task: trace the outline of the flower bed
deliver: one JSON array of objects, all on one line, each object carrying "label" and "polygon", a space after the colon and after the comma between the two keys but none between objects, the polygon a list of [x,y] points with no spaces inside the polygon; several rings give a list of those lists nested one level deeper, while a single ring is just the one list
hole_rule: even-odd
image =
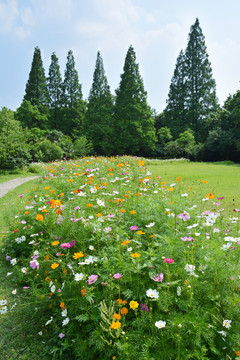
[{"label": "flower bed", "polygon": [[[26,298],[26,305],[36,317],[36,326],[33,330],[45,345],[42,358],[65,359],[214,359],[235,359],[239,351],[240,335],[240,301],[239,274],[240,243],[238,218],[225,219],[222,207],[223,197],[218,201],[211,192],[207,195],[204,188],[206,181],[202,181],[197,187],[182,188],[180,177],[168,186],[160,176],[154,179],[144,166],[144,160],[131,157],[87,158],[78,161],[58,162],[45,166],[45,175],[31,194],[21,194],[25,207],[15,220],[12,231],[5,238],[4,250],[10,267],[8,277],[16,280],[22,287],[13,291],[13,295],[22,299]],[[0,313],[5,314],[9,308],[17,312],[18,301],[11,306],[10,301],[3,299],[0,303]]]}]

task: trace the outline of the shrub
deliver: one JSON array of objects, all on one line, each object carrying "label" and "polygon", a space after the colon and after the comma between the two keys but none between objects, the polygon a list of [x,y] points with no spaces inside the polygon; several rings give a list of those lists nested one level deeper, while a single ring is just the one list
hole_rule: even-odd
[{"label": "shrub", "polygon": [[47,162],[49,161],[53,161],[57,159],[61,159],[63,156],[63,152],[61,148],[57,145],[53,143],[52,143],[48,140],[44,140],[41,142],[37,143],[33,145],[31,150],[33,155],[34,160],[39,161]]}]

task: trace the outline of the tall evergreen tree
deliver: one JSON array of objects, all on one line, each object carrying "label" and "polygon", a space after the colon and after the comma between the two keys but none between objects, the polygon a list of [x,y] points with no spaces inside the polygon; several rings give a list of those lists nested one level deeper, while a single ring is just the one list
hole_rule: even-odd
[{"label": "tall evergreen tree", "polygon": [[170,88],[167,102],[167,106],[164,112],[164,116],[163,125],[164,125],[171,129],[171,133],[175,140],[179,134],[187,129],[188,125],[186,121],[186,79],[187,73],[185,56],[183,51],[181,50],[176,62],[176,64],[173,76],[171,80]]},{"label": "tall evergreen tree", "polygon": [[210,113],[217,110],[218,104],[216,94],[216,86],[215,81],[212,76],[212,69],[209,61],[205,42],[205,38],[202,32],[198,18],[191,27],[189,34],[187,47],[184,54],[181,50],[178,58],[173,77],[170,85],[170,89],[167,102],[167,106],[164,112],[164,116],[165,120],[163,125],[170,128],[174,138],[177,138],[181,132],[189,128],[194,131],[196,141],[205,141],[207,136],[205,122]]},{"label": "tall evergreen tree", "polygon": [[91,90],[88,98],[88,102],[85,123],[86,134],[89,139],[91,139],[94,147],[94,149],[97,154],[108,155],[113,152],[112,142],[112,124],[113,102],[113,98],[111,94],[104,68],[103,61],[100,52],[98,52]]},{"label": "tall evergreen tree", "polygon": [[196,140],[204,141],[201,130],[204,121],[210,112],[217,110],[216,83],[212,76],[212,69],[208,57],[204,36],[201,29],[198,18],[197,18],[194,24],[191,26],[187,46],[185,53],[186,60],[186,64],[188,71],[186,81],[187,96],[186,100],[188,112],[187,115],[187,121],[193,131],[194,131]]},{"label": "tall evergreen tree", "polygon": [[62,79],[58,59],[55,53],[54,52],[51,56],[51,63],[49,67],[49,72],[47,80],[48,91],[49,95],[50,119],[50,123],[52,128],[57,128],[58,126],[58,122],[60,114],[60,110],[62,103]]},{"label": "tall evergreen tree", "polygon": [[44,67],[43,66],[43,62],[42,62],[40,49],[37,46],[34,51],[33,59],[28,81],[26,85],[25,95],[23,100],[27,100],[31,102],[32,105],[35,105],[41,108],[47,105],[48,105],[48,100],[49,100],[46,80]]},{"label": "tall evergreen tree", "polygon": [[114,139],[116,143],[115,152],[119,154],[139,154],[144,155],[154,149],[156,138],[154,126],[154,121],[150,107],[147,103],[147,94],[144,88],[143,80],[139,72],[139,67],[136,61],[136,56],[133,47],[130,46],[127,53],[119,87],[116,91],[116,99],[114,115],[115,139]]},{"label": "tall evergreen tree", "polygon": [[67,57],[66,69],[64,75],[63,90],[62,101],[64,109],[63,108],[62,114],[61,127],[58,128],[65,133],[71,135],[79,135],[82,130],[84,115],[85,115],[86,105],[83,99],[82,91],[82,87],[79,81],[78,73],[75,67],[75,61],[74,56],[72,50],[69,50]]}]

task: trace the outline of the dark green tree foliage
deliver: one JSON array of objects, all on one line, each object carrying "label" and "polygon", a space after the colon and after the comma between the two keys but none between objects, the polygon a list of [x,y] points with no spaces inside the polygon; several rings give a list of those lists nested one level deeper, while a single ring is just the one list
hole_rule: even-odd
[{"label": "dark green tree foliage", "polygon": [[201,141],[207,140],[202,137],[201,130],[203,123],[210,112],[217,110],[216,86],[215,81],[212,76],[212,69],[209,61],[205,42],[205,38],[200,27],[198,18],[191,27],[188,39],[188,42],[185,54],[187,70],[186,84],[187,98],[186,96],[187,119],[188,126],[194,131],[196,140]]},{"label": "dark green tree foliage", "polygon": [[113,152],[112,129],[113,102],[113,98],[111,94],[106,75],[105,74],[103,62],[100,52],[98,52],[91,90],[88,98],[88,102],[85,123],[85,131],[88,139],[92,141],[94,149],[97,154],[105,155],[109,155]]},{"label": "dark green tree foliage", "polygon": [[167,101],[167,106],[165,110],[163,120],[165,125],[171,129],[171,133],[175,140],[180,133],[188,128],[188,125],[186,119],[186,114],[187,110],[186,105],[186,78],[187,74],[186,61],[185,56],[183,51],[181,50],[176,62],[176,64],[173,76],[171,80],[170,88]]},{"label": "dark green tree foliage", "polygon": [[139,67],[136,61],[136,56],[133,47],[130,46],[127,53],[119,87],[116,91],[116,99],[114,115],[114,130],[115,134],[114,138],[116,154],[139,154],[143,155],[147,154],[154,149],[156,138],[154,125],[154,121],[151,110],[147,102],[147,94],[144,88],[143,81],[139,72]]},{"label": "dark green tree foliage", "polygon": [[58,59],[55,53],[54,52],[51,56],[51,63],[49,67],[49,72],[47,80],[48,91],[49,95],[50,120],[50,124],[51,128],[55,128],[57,127],[57,123],[59,119],[60,114],[60,110],[62,103],[62,79]]},{"label": "dark green tree foliage", "polygon": [[34,52],[32,64],[30,72],[28,81],[26,85],[24,100],[28,100],[33,106],[37,106],[39,109],[43,110],[44,107],[48,105],[49,100],[46,80],[44,67],[42,62],[40,48],[36,47]]},{"label": "dark green tree foliage", "polygon": [[75,67],[75,61],[73,53],[70,49],[67,56],[67,61],[63,85],[63,89],[62,102],[63,106],[61,120],[58,129],[62,131],[66,134],[73,135],[73,134],[78,135],[81,133],[83,124],[84,114],[85,116],[86,105],[83,100],[82,89],[81,85],[79,81],[78,73]]},{"label": "dark green tree foliage", "polygon": [[39,109],[37,105],[32,105],[30,101],[28,100],[24,100],[21,105],[16,111],[14,115],[15,119],[19,121],[24,128],[28,128],[29,129],[33,128],[46,129],[48,128],[48,119],[46,114],[42,114]]}]

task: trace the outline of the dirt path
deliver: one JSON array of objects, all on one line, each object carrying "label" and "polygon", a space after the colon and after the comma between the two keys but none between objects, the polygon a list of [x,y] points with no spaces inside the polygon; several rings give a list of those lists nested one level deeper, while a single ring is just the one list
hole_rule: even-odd
[{"label": "dirt path", "polygon": [[0,198],[4,196],[4,195],[8,193],[8,191],[13,190],[18,186],[22,184],[31,180],[39,178],[39,176],[30,176],[32,177],[21,178],[17,178],[0,184]]}]

